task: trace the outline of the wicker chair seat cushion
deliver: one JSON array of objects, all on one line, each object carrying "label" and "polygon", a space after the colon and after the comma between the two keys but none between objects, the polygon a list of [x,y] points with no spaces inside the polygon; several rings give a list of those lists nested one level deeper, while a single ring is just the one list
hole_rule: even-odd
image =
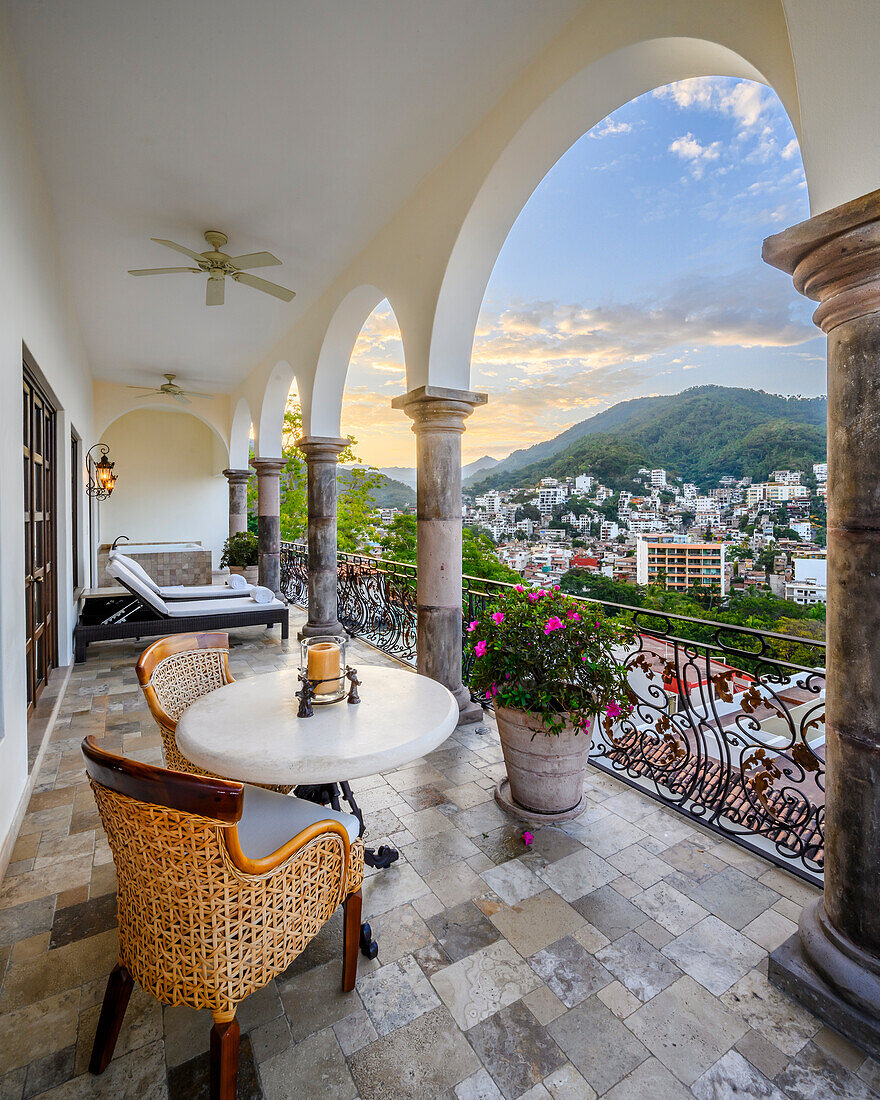
[{"label": "wicker chair seat cushion", "polygon": [[250,860],[262,859],[276,851],[307,827],[317,822],[331,819],[343,823],[352,843],[358,838],[359,822],[353,815],[337,811],[294,796],[285,795],[244,783],[244,803],[242,817],[238,824],[238,838],[243,854]]}]

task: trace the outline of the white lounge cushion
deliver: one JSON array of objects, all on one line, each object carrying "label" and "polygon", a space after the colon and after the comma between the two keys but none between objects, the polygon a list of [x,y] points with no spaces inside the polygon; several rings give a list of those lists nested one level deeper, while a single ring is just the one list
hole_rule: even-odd
[{"label": "white lounge cushion", "polygon": [[279,849],[305,828],[317,822],[329,819],[340,821],[346,828],[351,842],[358,837],[359,825],[357,818],[350,814],[335,811],[300,798],[271,791],[244,783],[244,800],[242,817],[238,825],[238,836],[242,851],[247,858],[255,860],[266,857]]},{"label": "white lounge cushion", "polygon": [[175,586],[164,586],[159,590],[162,597],[167,600],[188,599],[221,599],[240,598],[253,594],[253,586],[248,585],[240,589],[234,589],[225,585],[179,585]]},{"label": "white lounge cushion", "polygon": [[143,600],[150,607],[163,617],[167,617],[169,613],[169,608],[157,593],[121,562],[116,558],[110,560],[106,568],[107,573]]},{"label": "white lounge cushion", "polygon": [[167,604],[165,614],[174,617],[183,617],[195,615],[224,615],[241,614],[248,611],[263,611],[283,608],[287,606],[279,600],[274,599],[270,604],[259,604],[250,597],[219,600],[215,599],[210,600],[182,601]]},{"label": "white lounge cushion", "polygon": [[242,575],[233,573],[230,573],[226,579],[227,586],[231,588],[245,590],[251,587]]},{"label": "white lounge cushion", "polygon": [[157,584],[136,560],[118,550],[111,550],[109,557],[111,561],[115,561],[119,563],[129,570],[128,571],[158,594],[161,594],[161,589]]}]

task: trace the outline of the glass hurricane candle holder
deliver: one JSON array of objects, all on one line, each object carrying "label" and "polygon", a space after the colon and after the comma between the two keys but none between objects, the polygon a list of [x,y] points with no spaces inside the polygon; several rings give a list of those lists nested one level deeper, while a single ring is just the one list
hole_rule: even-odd
[{"label": "glass hurricane candle holder", "polygon": [[343,636],[316,636],[302,639],[300,671],[302,677],[308,680],[310,692],[310,700],[313,705],[323,705],[340,701],[347,694],[346,665],[347,639]]}]

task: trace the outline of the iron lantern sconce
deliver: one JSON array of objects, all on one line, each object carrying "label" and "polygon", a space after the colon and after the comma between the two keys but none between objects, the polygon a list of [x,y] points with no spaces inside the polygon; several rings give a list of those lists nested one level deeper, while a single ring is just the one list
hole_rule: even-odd
[{"label": "iron lantern sconce", "polygon": [[[98,500],[106,500],[112,493],[118,476],[113,471],[115,463],[108,460],[109,448],[107,444],[97,443],[88,452],[86,458],[87,473],[88,477],[87,494]],[[97,462],[93,459],[92,454],[95,450],[99,450],[101,457]]]}]

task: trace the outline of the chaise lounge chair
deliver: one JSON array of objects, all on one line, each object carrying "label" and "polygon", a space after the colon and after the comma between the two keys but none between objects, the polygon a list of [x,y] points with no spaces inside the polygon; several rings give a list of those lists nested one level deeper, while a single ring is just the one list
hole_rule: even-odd
[{"label": "chaise lounge chair", "polygon": [[225,585],[191,585],[159,586],[135,559],[117,550],[109,552],[110,561],[119,563],[165,601],[242,598],[253,594],[256,586],[249,584],[240,576],[231,573]]},{"label": "chaise lounge chair", "polygon": [[268,599],[261,603],[253,594],[231,599],[207,599],[166,601],[117,560],[111,560],[107,567],[107,573],[131,594],[131,599],[123,601],[109,615],[98,610],[94,615],[84,612],[75,629],[75,662],[85,662],[88,643],[95,641],[148,637],[222,629],[227,630],[245,626],[280,623],[282,641],[289,636],[289,613],[286,604],[264,589],[258,591],[267,594]]}]

